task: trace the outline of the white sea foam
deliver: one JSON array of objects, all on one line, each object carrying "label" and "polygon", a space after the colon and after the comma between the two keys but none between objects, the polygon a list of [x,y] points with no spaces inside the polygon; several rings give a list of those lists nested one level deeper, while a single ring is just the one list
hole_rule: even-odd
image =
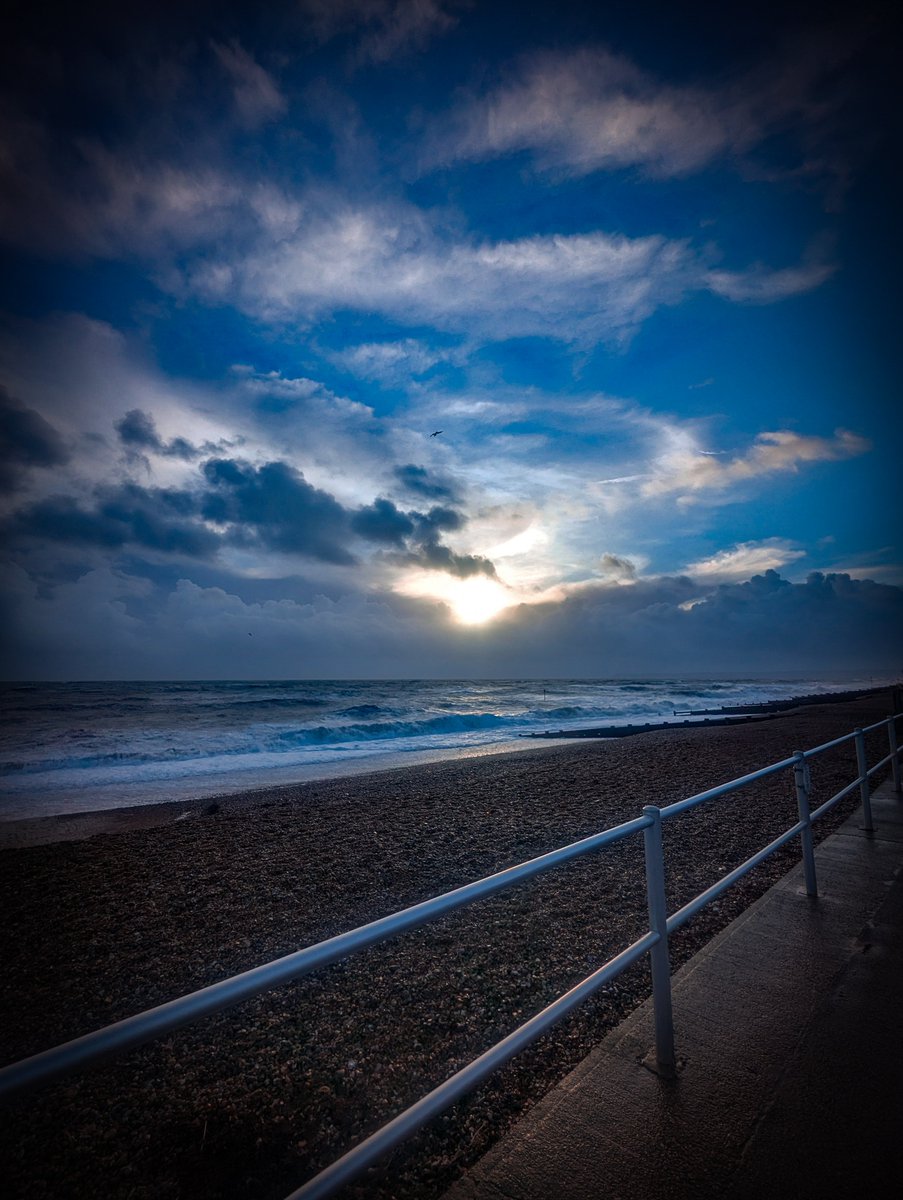
[{"label": "white sea foam", "polygon": [[683,719],[684,710],[717,708],[865,686],[877,681],[685,681],[522,680],[518,681],[354,681],[36,684],[4,685],[0,691],[4,719],[0,742],[0,819],[199,796],[401,762],[490,750],[524,735],[564,727],[574,729]]}]

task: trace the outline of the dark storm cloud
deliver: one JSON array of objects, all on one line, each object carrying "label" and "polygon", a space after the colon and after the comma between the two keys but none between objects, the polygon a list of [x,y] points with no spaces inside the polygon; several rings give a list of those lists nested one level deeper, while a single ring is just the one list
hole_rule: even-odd
[{"label": "dark storm cloud", "polygon": [[[134,484],[95,489],[93,506],[87,508],[69,496],[51,496],[16,513],[7,524],[12,541],[39,540],[85,544],[114,549],[130,545],[198,558],[209,558],[224,544],[251,545],[298,553],[330,562],[349,563],[355,561],[344,546],[350,535],[349,514],[333,497],[310,486],[300,474],[280,461],[257,468],[236,460],[218,459],[207,461],[202,472],[209,487],[199,491],[144,487]],[[205,520],[227,528],[219,533],[209,528]]]},{"label": "dark storm cloud", "polygon": [[444,532],[452,532],[463,527],[466,522],[462,514],[456,510],[436,505],[426,513],[414,512],[409,514],[415,526],[410,540],[411,550],[404,561],[429,569],[442,571],[460,578],[466,578],[480,574],[494,577],[496,573],[494,565],[490,560],[478,555],[464,555],[455,553],[441,542],[440,535]]},{"label": "dark storm cloud", "polygon": [[5,537],[13,544],[26,540],[56,541],[116,548],[122,546],[128,539],[128,531],[120,524],[96,511],[87,511],[67,496],[58,495],[49,497],[16,513],[6,524]]},{"label": "dark storm cloud", "polygon": [[203,465],[203,474],[211,488],[203,500],[202,513],[205,518],[221,525],[231,525],[238,541],[245,541],[249,530],[259,543],[275,550],[299,553],[331,563],[350,564],[356,560],[345,547],[351,531],[349,513],[333,496],[310,485],[299,471],[279,460],[258,467],[236,459],[211,459]]},{"label": "dark storm cloud", "polygon": [[152,416],[139,409],[135,409],[128,412],[115,426],[117,432],[123,445],[132,450],[145,451],[189,461],[197,457],[203,452],[183,437],[177,437],[166,442],[160,437]]},{"label": "dark storm cloud", "polygon": [[136,485],[126,485],[107,494],[99,508],[101,516],[119,523],[130,532],[129,541],[153,549],[196,557],[205,557],[216,551],[218,540],[216,536],[196,521],[196,501],[190,493],[173,489],[144,489]]},{"label": "dark storm cloud", "polygon": [[[229,581],[203,587],[184,578],[164,584],[167,596],[150,608],[137,602],[146,592],[145,580],[104,568],[37,593],[21,571],[10,576],[8,620],[13,665],[42,677],[84,677],[90,664],[101,663],[111,679],[130,666],[137,674],[165,672],[170,678],[223,678],[234,672],[237,652],[250,678],[277,678],[290,662],[302,663],[313,678],[359,668],[363,655],[382,674],[417,676],[426,661],[431,677],[544,676],[557,675],[674,678],[686,675],[814,674],[823,679],[832,670],[882,674],[903,655],[903,589],[839,574],[811,576],[806,583],[792,584],[773,574],[721,586],[702,599],[693,580],[683,577],[642,580],[631,586],[598,584],[557,603],[520,606],[501,616],[489,640],[451,622],[436,622],[433,602],[345,595],[335,600],[286,597],[281,581],[270,580],[271,590],[241,599]],[[77,640],[66,634],[78,628]]]},{"label": "dark storm cloud", "polygon": [[845,573],[812,573],[803,584],[790,583],[771,569],[739,585],[723,585],[686,613],[690,646],[712,658],[720,656],[724,663],[759,660],[770,669],[816,669],[826,660],[854,668],[864,662],[883,659],[885,669],[891,668],[903,648],[903,589],[864,579],[855,579]]},{"label": "dark storm cloud", "polygon": [[31,467],[49,467],[64,464],[69,456],[60,435],[39,413],[21,404],[0,384],[0,492],[9,492],[15,489],[26,470]]},{"label": "dark storm cloud", "polygon": [[491,577],[496,575],[494,564],[483,556],[457,554],[439,542],[430,542],[423,545],[419,552],[411,556],[411,561],[429,569],[442,571],[459,578],[467,578],[477,575],[485,575]]},{"label": "dark storm cloud", "polygon": [[796,648],[824,648],[830,638],[845,641],[847,650],[864,641],[874,641],[879,629],[890,614],[895,613],[898,624],[893,632],[888,628],[888,665],[894,662],[892,649],[903,629],[903,590],[868,579],[856,579],[845,573],[812,572],[803,584],[792,584],[772,569],[741,584],[723,585],[690,611],[691,622],[703,622],[717,630],[726,647],[734,630],[741,629],[748,644],[765,648],[784,645],[791,656]]},{"label": "dark storm cloud", "polygon": [[374,504],[359,510],[352,520],[352,526],[355,532],[373,542],[383,543],[400,548],[407,547],[408,552],[400,558],[402,562],[444,572],[462,578],[480,574],[495,576],[494,564],[481,556],[457,554],[440,541],[441,533],[461,529],[466,522],[462,514],[455,510],[437,506],[424,513],[416,511],[405,513],[387,499],[377,499]]},{"label": "dark storm cloud", "polygon": [[441,532],[448,532],[457,530],[463,527],[465,523],[465,519],[461,513],[456,510],[440,506],[434,506],[426,514],[418,513],[412,514],[416,522],[416,535],[418,540],[425,542],[435,540]]},{"label": "dark storm cloud", "polygon": [[455,490],[448,484],[439,480],[428,472],[424,467],[413,464],[398,465],[393,471],[396,477],[406,490],[429,499],[442,500],[456,500]]},{"label": "dark storm cloud", "polygon": [[380,542],[402,547],[408,538],[414,533],[415,526],[410,516],[402,512],[389,499],[377,498],[372,505],[363,507],[356,513],[351,522],[353,530],[362,537],[373,542]]},{"label": "dark storm cloud", "polygon": [[[442,534],[462,528],[466,519],[455,509],[436,506],[425,512],[404,512],[388,499],[381,497],[355,510],[346,508],[329,493],[309,484],[301,472],[281,460],[258,466],[234,458],[211,458],[201,467],[201,486],[195,489],[149,488],[133,483],[95,488],[90,505],[66,495],[53,495],[16,511],[5,523],[4,532],[16,548],[33,548],[34,542],[85,544],[111,551],[132,546],[198,559],[211,559],[222,546],[239,546],[296,554],[338,565],[352,565],[358,561],[349,548],[355,538],[396,551],[402,561],[464,577],[478,573],[494,575],[494,565],[479,556],[458,555],[441,543]],[[155,448],[161,443],[153,424],[137,409],[116,426],[124,443],[138,450]],[[39,454],[51,455],[54,443],[41,443]]]},{"label": "dark storm cloud", "polygon": [[8,532],[13,542],[44,540],[117,549],[129,544],[199,559],[215,553],[219,539],[196,520],[196,502],[190,493],[169,489],[146,489],[136,485],[128,484],[118,488],[97,490],[95,507],[87,510],[68,496],[51,496],[16,513],[8,524]]},{"label": "dark storm cloud", "polygon": [[705,592],[698,582],[684,576],[639,580],[633,585],[601,584],[574,592],[562,602],[520,607],[503,616],[496,627],[496,667],[501,673],[513,669],[519,660],[535,675],[548,674],[553,663],[566,672],[588,675],[629,675],[730,674],[821,673],[827,670],[888,670],[903,653],[903,589],[841,574],[814,573],[803,583],[790,583],[771,569],[744,582],[724,584]]},{"label": "dark storm cloud", "polygon": [[602,555],[601,564],[602,573],[608,578],[628,580],[635,580],[637,576],[637,569],[635,564],[629,559],[609,553]]},{"label": "dark storm cloud", "polygon": [[346,546],[354,534],[373,544],[408,549],[403,561],[463,577],[478,574],[495,575],[495,568],[490,561],[479,556],[457,554],[441,543],[441,534],[461,529],[466,522],[461,512],[437,505],[426,512],[404,512],[388,499],[379,498],[355,511],[344,508],[333,496],[310,485],[299,471],[282,462],[272,462],[258,468],[238,459],[213,459],[204,464],[203,473],[211,487],[201,503],[204,518],[232,528],[227,536],[241,545],[255,542],[278,551],[300,553],[328,562],[348,565],[357,561]]}]

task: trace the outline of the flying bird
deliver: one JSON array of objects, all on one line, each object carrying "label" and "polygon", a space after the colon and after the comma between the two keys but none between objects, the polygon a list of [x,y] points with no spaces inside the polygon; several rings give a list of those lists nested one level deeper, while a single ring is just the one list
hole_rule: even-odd
[{"label": "flying bird", "polygon": [[433,432],[428,437],[433,438],[439,435],[445,431],[442,430],[438,430]]}]

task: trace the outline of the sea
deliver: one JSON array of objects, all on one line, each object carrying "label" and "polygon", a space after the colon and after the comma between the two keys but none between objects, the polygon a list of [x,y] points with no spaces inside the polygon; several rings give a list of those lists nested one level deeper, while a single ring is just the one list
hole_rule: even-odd
[{"label": "sea", "polygon": [[537,746],[531,735],[553,730],[686,720],[686,710],[719,708],[873,686],[875,680],[681,680],[526,679],[518,680],[366,680],[25,683],[0,685],[0,821],[200,798],[410,764]]}]

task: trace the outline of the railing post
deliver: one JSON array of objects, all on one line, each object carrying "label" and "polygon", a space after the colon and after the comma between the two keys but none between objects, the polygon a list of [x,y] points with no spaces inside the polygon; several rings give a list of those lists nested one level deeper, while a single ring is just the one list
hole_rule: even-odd
[{"label": "railing post", "polygon": [[895,792],[900,793],[903,789],[901,785],[901,767],[899,757],[896,729],[896,723],[895,716],[891,715],[888,719],[888,731],[889,749],[892,756],[891,760],[893,780],[893,788]]},{"label": "railing post", "polygon": [[864,734],[862,728],[856,728],[855,733],[855,739],[858,775],[860,787],[860,794],[863,808],[864,822],[863,828],[870,833],[874,830],[870,798],[870,789]]},{"label": "railing post", "polygon": [[809,799],[811,782],[809,768],[802,751],[794,751],[793,756],[796,761],[793,770],[796,796],[800,821],[804,827],[800,833],[806,891],[807,895],[814,897],[818,895]]},{"label": "railing post", "polygon": [[650,818],[652,823],[644,829],[645,866],[649,923],[650,930],[659,935],[659,941],[650,949],[655,1028],[655,1046],[657,1066],[661,1074],[667,1077],[674,1076],[676,1065],[674,1042],[670,961],[668,941],[661,812],[657,806],[646,806],[643,810],[644,815]]}]

